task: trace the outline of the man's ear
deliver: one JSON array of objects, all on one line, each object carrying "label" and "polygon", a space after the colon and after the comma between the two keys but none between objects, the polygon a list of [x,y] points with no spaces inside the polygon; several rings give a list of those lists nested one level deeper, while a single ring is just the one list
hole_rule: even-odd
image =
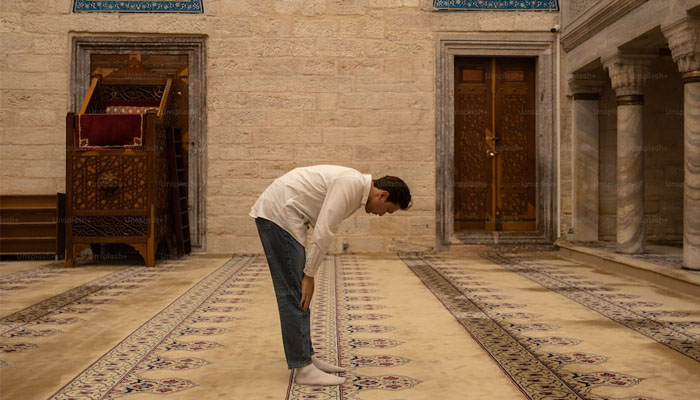
[{"label": "man's ear", "polygon": [[386,200],[389,196],[389,192],[385,190],[381,190],[380,193],[380,199],[386,201]]}]

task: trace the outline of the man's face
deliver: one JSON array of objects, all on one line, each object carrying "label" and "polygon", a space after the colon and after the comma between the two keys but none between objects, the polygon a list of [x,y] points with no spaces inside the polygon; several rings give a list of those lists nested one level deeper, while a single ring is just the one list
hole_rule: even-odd
[{"label": "man's face", "polygon": [[374,196],[370,196],[366,204],[365,209],[366,213],[370,213],[381,216],[388,212],[390,214],[400,209],[400,205],[386,200],[388,196],[388,192],[382,190],[378,195]]}]

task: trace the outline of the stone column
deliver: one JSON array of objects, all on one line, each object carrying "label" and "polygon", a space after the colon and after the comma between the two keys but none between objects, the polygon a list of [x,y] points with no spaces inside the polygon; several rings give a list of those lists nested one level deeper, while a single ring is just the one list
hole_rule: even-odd
[{"label": "stone column", "polygon": [[649,65],[657,55],[618,53],[604,61],[604,67],[608,70],[617,98],[617,204],[617,252],[629,254],[640,254],[645,252],[644,205],[643,135],[643,90],[649,74]]},{"label": "stone column", "polygon": [[598,118],[599,98],[604,84],[603,80],[590,79],[588,75],[594,76],[594,74],[579,74],[572,75],[568,81],[569,95],[573,96],[573,130],[572,134],[573,182],[573,240],[578,241],[598,241],[599,201],[599,135]]},{"label": "stone column", "polygon": [[700,270],[700,18],[692,18],[688,17],[661,29],[668,40],[673,59],[677,64],[684,82],[684,183],[683,224],[684,235],[683,246],[683,267],[694,270]]}]

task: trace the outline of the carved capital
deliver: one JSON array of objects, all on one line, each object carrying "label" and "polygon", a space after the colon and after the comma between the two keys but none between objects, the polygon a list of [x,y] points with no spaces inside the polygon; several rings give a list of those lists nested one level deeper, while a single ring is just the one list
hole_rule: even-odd
[{"label": "carved capital", "polygon": [[696,75],[700,70],[700,18],[696,17],[688,17],[662,28],[662,33],[666,36],[672,55],[673,60],[677,63],[679,71],[686,77],[686,75]]},{"label": "carved capital", "polygon": [[582,99],[597,100],[600,95],[605,84],[605,81],[601,79],[594,79],[599,77],[594,74],[589,74],[575,73],[569,75],[568,82],[568,96],[573,96],[575,100]]},{"label": "carved capital", "polygon": [[641,95],[648,79],[650,76],[650,65],[657,56],[656,54],[646,54],[640,53],[630,54],[632,53],[618,53],[603,61],[604,68],[607,70],[610,76],[612,87],[615,91],[617,96]]}]

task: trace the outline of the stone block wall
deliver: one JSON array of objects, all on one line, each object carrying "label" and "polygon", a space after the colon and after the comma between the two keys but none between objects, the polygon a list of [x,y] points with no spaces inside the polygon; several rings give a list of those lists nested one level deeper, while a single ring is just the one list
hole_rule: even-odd
[{"label": "stone block wall", "polygon": [[598,113],[599,119],[599,203],[599,240],[616,241],[616,188],[617,126],[616,97],[609,78],[608,79],[600,97]]},{"label": "stone block wall", "polygon": [[436,12],[428,0],[369,1],[365,0],[204,0],[204,15],[167,14],[71,13],[72,0],[7,0],[0,3],[0,193],[52,193],[65,190],[64,165],[65,115],[70,106],[70,67],[71,39],[76,36],[113,35],[126,36],[203,35],[207,43],[207,169],[207,253],[259,252],[261,248],[252,219],[246,215],[258,194],[276,177],[297,166],[330,163],[346,165],[377,176],[398,175],[407,181],[415,198],[412,210],[378,218],[359,212],[343,224],[331,250],[356,252],[434,249],[435,242],[435,36],[441,32],[506,31],[547,31],[558,22],[558,12]]},{"label": "stone block wall", "polygon": [[[561,61],[560,94],[560,141],[559,146],[560,152],[559,156],[561,161],[560,166],[559,188],[560,194],[560,236],[565,239],[570,239],[571,234],[570,230],[573,226],[574,189],[573,168],[574,157],[573,140],[573,96],[567,96],[566,61],[566,57],[562,57]],[[565,54],[560,47],[560,54]]]}]

